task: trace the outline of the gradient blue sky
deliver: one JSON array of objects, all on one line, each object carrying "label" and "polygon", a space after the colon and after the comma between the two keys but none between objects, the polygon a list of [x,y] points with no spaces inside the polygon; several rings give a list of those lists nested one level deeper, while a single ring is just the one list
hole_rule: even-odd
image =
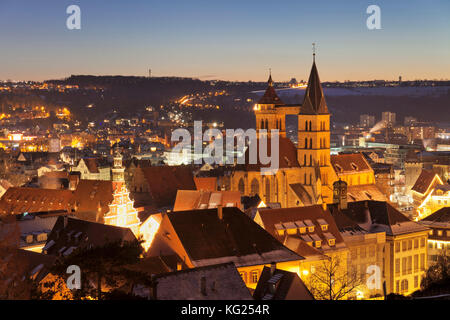
[{"label": "gradient blue sky", "polygon": [[[322,81],[348,80],[397,79],[400,74],[405,80],[450,78],[450,0],[326,0],[306,1],[226,0],[174,0],[170,1],[152,0],[38,0],[0,0],[0,79],[27,80],[39,80],[61,78],[74,74],[96,74],[147,75],[150,67],[154,76],[184,76],[205,79],[246,80],[262,81],[267,79],[268,68],[272,68],[274,80],[306,79],[311,66],[311,42],[318,43],[317,60]],[[80,5],[82,13],[82,30],[71,31],[66,28],[66,8],[72,4]],[[366,9],[371,3],[381,6],[382,30],[369,31],[366,26]]]}]

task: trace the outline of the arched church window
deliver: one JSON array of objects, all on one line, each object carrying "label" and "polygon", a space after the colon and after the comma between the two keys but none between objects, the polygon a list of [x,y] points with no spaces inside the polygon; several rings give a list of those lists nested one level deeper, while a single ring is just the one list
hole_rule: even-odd
[{"label": "arched church window", "polygon": [[312,154],[311,156],[310,154],[310,166],[313,166]]},{"label": "arched church window", "polygon": [[308,149],[308,141],[306,137],[305,140],[305,149]]},{"label": "arched church window", "polygon": [[304,156],[304,166],[307,166],[306,157],[306,153]]},{"label": "arched church window", "polygon": [[312,123],[313,122],[309,121],[309,131],[312,131]]},{"label": "arched church window", "polygon": [[264,129],[264,121],[262,118],[261,123],[261,124],[260,128],[263,129]]},{"label": "arched church window", "polygon": [[268,178],[266,178],[265,188],[266,190],[265,189],[266,199],[266,203],[269,203],[270,201],[270,179]]},{"label": "arched church window", "polygon": [[243,180],[242,177],[239,181],[238,185],[238,189],[241,194],[245,194],[245,185]]},{"label": "arched church window", "polygon": [[310,149],[314,148],[313,147],[313,142],[311,137],[310,139]]},{"label": "arched church window", "polygon": [[305,131],[308,131],[308,121],[305,121]]},{"label": "arched church window", "polygon": [[254,178],[251,183],[251,195],[254,195],[259,194],[259,184],[257,180],[257,179]]}]

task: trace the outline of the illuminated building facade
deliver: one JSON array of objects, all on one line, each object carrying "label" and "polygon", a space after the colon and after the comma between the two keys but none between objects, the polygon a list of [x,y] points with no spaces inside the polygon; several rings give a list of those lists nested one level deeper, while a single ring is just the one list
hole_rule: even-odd
[{"label": "illuminated building facade", "polygon": [[431,215],[420,221],[421,224],[429,228],[428,243],[428,268],[432,265],[438,260],[438,256],[444,254],[450,255],[450,207],[444,207]]},{"label": "illuminated building facade", "polygon": [[450,207],[450,184],[444,184],[439,175],[428,170],[422,170],[422,171],[411,190],[414,202],[417,208],[416,210],[418,219],[422,219],[444,207]]},{"label": "illuminated building facade", "polygon": [[122,156],[116,148],[114,155],[114,165],[112,169],[113,182],[112,180],[113,188],[113,200],[109,205],[109,212],[104,217],[104,224],[130,228],[137,237],[139,236],[139,227],[141,223],[139,219],[137,210],[134,207],[134,201],[130,199],[129,194],[130,194],[126,186],[124,178],[124,173],[125,169],[122,164]]}]

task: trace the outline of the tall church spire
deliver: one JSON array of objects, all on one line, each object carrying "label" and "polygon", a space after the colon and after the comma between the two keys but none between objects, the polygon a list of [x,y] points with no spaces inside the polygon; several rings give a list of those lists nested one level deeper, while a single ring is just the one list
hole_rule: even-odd
[{"label": "tall church spire", "polygon": [[323,91],[320,80],[317,68],[315,61],[315,49],[314,47],[313,59],[313,63],[306,90],[302,107],[301,106],[300,114],[329,114]]}]

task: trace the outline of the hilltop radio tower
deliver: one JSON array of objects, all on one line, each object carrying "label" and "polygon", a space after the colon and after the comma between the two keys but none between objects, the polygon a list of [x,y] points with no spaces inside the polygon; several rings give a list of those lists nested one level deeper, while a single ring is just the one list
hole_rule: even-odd
[{"label": "hilltop radio tower", "polygon": [[149,74],[149,78],[151,78],[152,77],[151,72],[152,74],[152,70],[150,69],[148,70]]}]

